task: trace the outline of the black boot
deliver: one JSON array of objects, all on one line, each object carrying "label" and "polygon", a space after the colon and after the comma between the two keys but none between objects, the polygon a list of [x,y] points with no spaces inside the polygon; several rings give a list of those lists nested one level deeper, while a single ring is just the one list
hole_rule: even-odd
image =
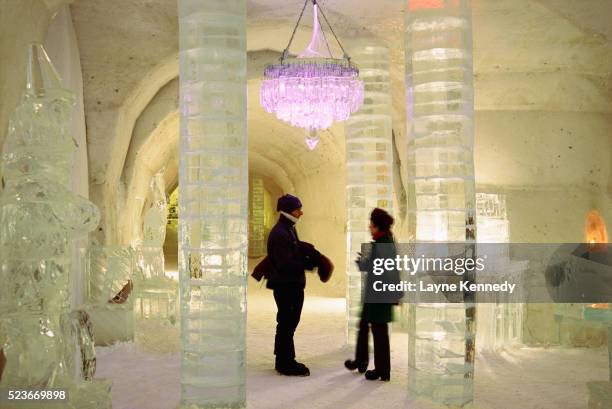
[{"label": "black boot", "polygon": [[276,371],[283,375],[290,376],[309,376],[310,372],[308,368],[303,364],[294,360],[287,362],[281,362],[277,361],[275,365]]},{"label": "black boot", "polygon": [[369,370],[365,372],[365,378],[368,380],[376,380],[380,379],[382,381],[389,381],[390,379],[390,375],[384,375],[380,374],[375,370]]},{"label": "black boot", "polygon": [[345,360],[344,365],[347,369],[352,370],[353,370],[357,369],[359,373],[365,373],[367,369],[368,363],[360,363],[355,360]]}]

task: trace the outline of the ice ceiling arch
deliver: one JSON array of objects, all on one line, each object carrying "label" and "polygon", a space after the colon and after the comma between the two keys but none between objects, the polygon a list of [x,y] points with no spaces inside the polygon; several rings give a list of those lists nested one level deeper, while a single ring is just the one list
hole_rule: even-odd
[{"label": "ice ceiling arch", "polygon": [[[543,171],[537,178],[539,184],[551,185],[562,180],[566,184],[607,186],[612,192],[612,167],[605,167],[590,175],[591,168],[585,165],[583,171],[556,177],[554,158],[535,169],[524,167],[525,171],[515,172],[520,163],[515,163],[503,152],[512,152],[517,135],[509,131],[513,115],[530,126],[514,133],[537,134],[542,144],[583,135],[591,141],[608,134],[609,121],[604,117],[612,112],[612,102],[602,87],[592,86],[606,81],[612,71],[612,36],[605,18],[612,10],[612,4],[588,11],[574,2],[557,2],[554,9],[545,2],[534,0],[515,1],[474,3],[476,95],[476,114],[488,116],[479,125],[476,150],[479,184],[517,186],[535,180],[534,172]],[[92,200],[101,208],[105,220],[97,239],[110,244],[118,241],[113,232],[116,212],[112,209],[128,150],[134,122],[162,86],[177,75],[177,24],[176,5],[165,1],[153,0],[154,7],[143,9],[141,3],[133,0],[110,0],[103,2],[73,2],[71,10],[79,45],[83,72]],[[393,125],[400,146],[403,137],[403,106],[402,3],[394,0],[375,2],[339,0],[329,4],[329,17],[336,21],[338,36],[349,38],[368,30],[387,44],[391,51],[391,78],[394,110]],[[247,47],[249,51],[249,71],[255,60],[269,62],[284,47],[295,19],[295,9],[289,3],[280,5],[276,0],[248,0]],[[564,132],[547,125],[558,122],[556,114],[576,124],[591,123],[596,135],[586,135],[582,125],[563,124]],[[535,39],[525,34],[537,30],[537,21],[546,21],[553,41],[548,38]],[[309,27],[297,32],[296,49],[308,42]],[[546,112],[546,116],[538,115],[541,124],[531,125],[530,112]],[[398,153],[404,172],[406,159],[403,149]],[[591,150],[571,153],[589,159]],[[117,50],[114,44],[130,39],[124,48]],[[596,153],[597,162],[603,162],[603,149]],[[497,129],[491,123],[499,123],[500,114],[504,129]],[[508,125],[503,118],[498,111],[508,112]],[[567,43],[574,41],[571,53],[567,53]],[[528,163],[537,158],[527,156],[522,161]],[[144,15],[135,22],[132,15]],[[99,36],[102,29],[109,35]],[[491,135],[502,135],[493,141]],[[495,121],[485,120],[495,115]],[[536,146],[529,152],[538,152]]]},{"label": "ice ceiling arch", "polygon": [[[142,214],[142,210],[147,198],[150,179],[160,169],[165,168],[166,183],[170,186],[177,182],[178,162],[178,80],[174,78],[162,86],[143,110],[135,122],[121,175],[121,183],[118,189],[124,189],[125,202],[119,206],[124,209],[117,221],[120,242],[130,244],[138,237],[137,230]],[[343,163],[343,151],[337,148],[334,137],[327,135],[328,144],[315,154],[307,152],[303,144],[301,132],[291,127],[275,122],[274,118],[256,114],[249,123],[249,159],[251,171],[266,177],[284,192],[295,192],[295,180],[303,180],[314,170],[326,167],[331,162],[335,167]],[[259,87],[259,81],[256,77],[249,82],[249,90]],[[268,57],[271,52],[263,51]]]}]

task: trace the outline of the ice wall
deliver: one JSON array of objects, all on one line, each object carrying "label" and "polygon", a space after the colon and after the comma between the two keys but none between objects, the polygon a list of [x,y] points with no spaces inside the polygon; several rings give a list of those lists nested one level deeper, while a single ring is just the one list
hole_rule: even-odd
[{"label": "ice wall", "polygon": [[361,251],[361,244],[372,241],[368,228],[370,214],[373,208],[380,207],[393,214],[393,168],[391,104],[388,49],[380,45],[368,44],[367,40],[354,43],[361,45],[351,46],[349,50],[352,59],[359,67],[361,79],[364,83],[364,103],[361,109],[348,119],[345,126],[347,180],[346,184],[347,204],[347,281],[346,285],[347,331],[347,344],[355,344],[361,306],[362,291],[361,284],[361,274],[355,263],[357,253]]},{"label": "ice wall", "polygon": [[[408,220],[411,231],[411,238],[417,242],[475,242],[475,207],[473,145],[473,80],[471,11],[468,0],[409,0],[407,4],[405,31],[406,85],[408,152]],[[471,304],[422,304],[411,304],[409,327],[409,389],[411,394],[425,396],[445,405],[462,406],[470,402],[473,396],[475,321],[475,306]]]},{"label": "ice wall", "polygon": [[179,49],[181,133],[180,141],[179,200],[179,275],[180,279],[182,355],[181,368],[181,406],[187,408],[244,408],[246,404],[245,381],[245,341],[248,214],[248,172],[246,110],[246,0],[179,0]]}]

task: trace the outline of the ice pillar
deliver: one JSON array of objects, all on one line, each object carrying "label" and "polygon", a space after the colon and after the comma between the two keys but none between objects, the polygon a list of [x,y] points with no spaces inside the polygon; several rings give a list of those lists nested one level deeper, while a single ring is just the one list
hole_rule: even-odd
[{"label": "ice pillar", "polygon": [[[136,252],[138,272],[137,277],[143,280],[150,280],[154,281],[165,277],[165,260],[163,251],[163,247],[166,235],[167,218],[168,214],[165,190],[164,171],[162,170],[155,174],[150,183],[150,191],[151,205],[144,214],[143,233],[143,238],[142,245],[138,247]],[[138,283],[145,286],[148,284],[144,282]],[[140,294],[140,289],[137,289]]]},{"label": "ice pillar", "polygon": [[180,44],[179,49],[181,125],[179,184],[179,261],[182,351],[181,372],[181,406],[187,408],[245,408],[245,345],[248,202],[248,181],[246,107],[246,0],[179,0]]},{"label": "ice pillar", "polygon": [[162,248],[165,240],[167,220],[167,201],[165,193],[165,184],[163,171],[159,171],[152,179],[150,184],[151,196],[151,206],[146,212],[144,216],[144,230],[143,247]]},{"label": "ice pillar", "polygon": [[265,232],[264,219],[264,183],[262,179],[257,177],[251,178],[249,205],[249,257],[260,257],[266,254]]},{"label": "ice pillar", "polygon": [[393,196],[392,185],[393,163],[392,138],[391,101],[389,75],[389,53],[386,47],[375,45],[353,46],[350,51],[351,56],[360,69],[360,77],[364,83],[364,103],[361,109],[347,120],[345,127],[346,143],[347,187],[347,284],[346,302],[347,324],[347,344],[354,344],[361,306],[361,274],[355,263],[361,244],[372,241],[368,228],[370,211],[376,207],[382,208],[392,213]]},{"label": "ice pillar", "polygon": [[[166,228],[168,220],[168,205],[165,191],[164,170],[160,170],[152,179],[150,184],[151,200],[151,206],[144,214],[144,233],[143,245],[137,249],[137,267],[134,275],[136,292],[135,309],[137,318],[146,319],[156,319],[167,320],[174,324],[176,320],[176,305],[178,290],[176,283],[165,275],[165,260],[163,248],[166,235]],[[155,326],[150,329],[155,332]]]},{"label": "ice pillar", "polygon": [[[520,277],[526,265],[527,261],[510,260],[509,233],[509,222],[506,212],[506,196],[502,194],[476,193],[476,204],[478,243],[486,243],[486,253],[490,260],[495,260],[493,267],[500,283],[505,281],[521,283]],[[497,351],[520,344],[522,339],[522,325],[524,304],[520,302],[520,295],[501,294],[496,296],[496,301],[478,304],[477,320],[479,324],[476,342],[478,352],[485,351]],[[571,304],[558,304],[562,306]]]},{"label": "ice pillar", "polygon": [[[417,242],[475,242],[475,205],[473,158],[473,86],[471,12],[469,0],[409,0],[405,25],[409,187],[409,224],[412,238]],[[409,387],[412,394],[427,396],[442,404],[461,406],[471,401],[473,396],[475,317],[475,306],[467,299],[465,304],[412,304],[410,310],[409,337]]]}]

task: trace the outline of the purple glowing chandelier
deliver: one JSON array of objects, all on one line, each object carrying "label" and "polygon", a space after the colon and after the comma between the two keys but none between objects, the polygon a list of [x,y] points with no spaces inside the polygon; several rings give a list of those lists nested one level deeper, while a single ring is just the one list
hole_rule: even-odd
[{"label": "purple glowing chandelier", "polygon": [[[359,78],[359,71],[345,51],[316,0],[306,0],[287,46],[281,55],[280,62],[267,66],[264,72],[264,78],[260,91],[260,103],[268,113],[274,113],[278,119],[285,121],[296,127],[304,128],[307,134],[306,143],[311,151],[318,143],[318,130],[327,129],[336,121],[344,121],[363,105],[364,91],[363,83]],[[307,48],[296,57],[288,57],[290,47],[308,2],[312,2],[314,20],[311,40]],[[324,33],[319,24],[318,14],[320,13],[344,54],[342,58],[334,58]]]}]

